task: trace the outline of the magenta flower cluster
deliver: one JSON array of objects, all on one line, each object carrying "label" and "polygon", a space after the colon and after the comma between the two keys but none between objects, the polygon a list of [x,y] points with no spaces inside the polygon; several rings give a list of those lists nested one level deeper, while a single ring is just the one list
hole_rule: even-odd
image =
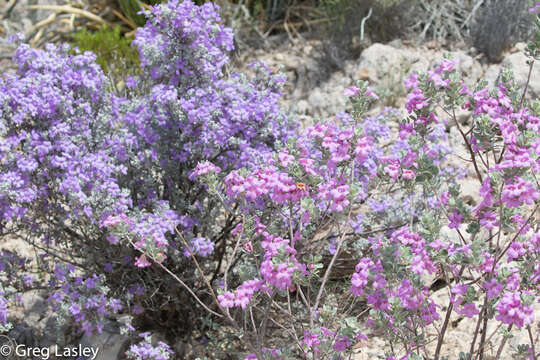
[{"label": "magenta flower cluster", "polygon": [[[21,43],[14,57],[19,70],[0,79],[0,233],[20,236],[37,250],[39,272],[29,273],[26,264],[32,261],[4,252],[1,257],[0,322],[7,326],[10,302],[18,291],[45,286],[51,308],[61,317],[73,320],[86,335],[102,331],[104,318],[113,313],[125,313],[135,317],[163,318],[163,307],[197,325],[205,312],[219,317],[245,345],[248,359],[347,358],[370,336],[380,336],[387,344],[382,359],[439,358],[453,312],[477,322],[469,349],[471,358],[486,349],[491,322],[497,322],[508,331],[526,328],[534,357],[535,305],[540,299],[540,234],[538,225],[540,152],[540,106],[528,100],[507,71],[492,90],[480,83],[470,88],[459,78],[457,62],[447,58],[425,74],[413,74],[404,82],[408,92],[403,113],[387,108],[375,115],[369,109],[379,96],[362,80],[345,91],[351,107],[332,121],[318,121],[300,130],[278,107],[284,78],[262,64],[252,64],[252,77],[225,70],[233,44],[232,31],[222,25],[216,5],[173,0],[146,11],[148,21],[133,41],[140,54],[143,73],[139,78],[127,78],[128,90],[119,96],[90,53],[72,53],[68,47],[49,45],[42,51]],[[144,334],[126,353],[129,358],[164,360],[172,357],[171,347]],[[460,180],[471,175],[478,190],[472,200],[462,195]],[[454,156],[446,129],[457,134],[468,157]],[[436,304],[435,291],[448,292],[448,303]],[[458,121],[455,114],[459,110],[470,113],[469,124]],[[275,349],[277,333],[292,340]],[[176,280],[181,290],[168,285],[165,279]],[[431,284],[434,279],[443,284],[444,291]]]}]

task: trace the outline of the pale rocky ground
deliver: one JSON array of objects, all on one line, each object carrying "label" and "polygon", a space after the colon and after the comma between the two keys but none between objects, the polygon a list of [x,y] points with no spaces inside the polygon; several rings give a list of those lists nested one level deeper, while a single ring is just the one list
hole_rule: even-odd
[{"label": "pale rocky ground", "polygon": [[[413,71],[419,72],[427,70],[441,60],[445,52],[432,43],[415,47],[398,40],[387,44],[374,44],[365,49],[357,59],[346,61],[344,68],[327,76],[314,59],[318,48],[317,42],[305,41],[294,44],[288,43],[269,50],[258,50],[238,54],[237,62],[247,64],[255,60],[261,60],[271,67],[281,67],[289,79],[282,104],[285,110],[294,114],[305,125],[317,118],[330,119],[337,113],[347,108],[347,100],[343,95],[343,91],[360,79],[369,81],[374,90],[393,89],[386,101],[387,105],[402,106],[406,93],[402,81]],[[451,57],[459,60],[458,70],[462,72],[468,85],[473,85],[482,77],[494,86],[503,66],[508,66],[514,73],[519,84],[526,84],[528,69],[523,51],[525,45],[521,42],[505,55],[501,64],[485,65],[473,50],[456,50],[448,52]],[[7,0],[0,0],[0,71],[13,71],[13,65],[9,60],[15,48],[7,41],[7,35],[16,32],[31,33],[33,24],[48,17],[47,11],[26,11],[25,4],[56,4],[62,1],[48,0],[19,0],[8,19],[3,17]],[[35,342],[41,346],[49,346],[55,343],[52,334],[59,330],[69,332],[69,327],[58,329],[53,320],[54,315],[48,310],[44,299],[38,291],[32,291],[22,295],[21,303],[15,315],[45,335],[38,340],[32,339],[26,326],[19,326],[12,335]],[[117,321],[111,321],[107,325],[103,334],[79,340],[83,344],[101,347],[97,360],[110,360],[121,357],[126,348],[127,338],[119,334]],[[450,326],[442,352],[449,359],[457,359],[460,351],[467,351],[476,321],[466,318],[459,321],[455,313],[450,321],[457,326]],[[385,350],[383,339],[375,337],[359,346],[354,360],[374,359]],[[511,359],[510,350],[521,343],[528,343],[528,334],[521,330],[508,343],[501,359]],[[529,88],[529,96],[537,99],[540,95],[540,67],[536,65]],[[448,128],[450,140],[455,144],[458,155],[466,157],[468,152],[461,145],[459,134],[454,125]],[[478,188],[472,175],[463,181],[463,193],[476,200]],[[24,253],[30,250],[19,242],[3,238],[0,242],[0,249],[18,250]],[[444,289],[433,294],[437,304],[446,309],[448,302],[448,291]],[[490,342],[496,347],[500,341],[500,336],[494,335]],[[467,122],[467,114],[458,114],[459,122]],[[535,305],[536,318],[540,320],[540,304]],[[489,350],[485,359],[491,359],[496,350]],[[184,343],[180,342],[172,347],[186,347]],[[537,344],[540,330],[536,323]],[[434,343],[428,350],[433,354]]]}]

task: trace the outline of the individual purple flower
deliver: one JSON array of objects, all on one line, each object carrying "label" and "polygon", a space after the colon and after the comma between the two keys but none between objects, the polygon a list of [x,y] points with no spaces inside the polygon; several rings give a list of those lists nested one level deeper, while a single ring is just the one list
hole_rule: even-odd
[{"label": "individual purple flower", "polygon": [[133,306],[132,310],[133,314],[138,315],[142,314],[144,311],[143,307],[139,304],[137,303]]},{"label": "individual purple flower", "polygon": [[330,239],[328,246],[328,250],[331,255],[334,255],[336,251],[337,247],[337,243],[338,239],[336,237],[332,237],[334,238]]},{"label": "individual purple flower", "polygon": [[351,219],[349,223],[349,224],[357,234],[359,234],[363,232],[363,226],[364,216],[361,214],[357,214],[356,219],[354,220]]},{"label": "individual purple flower", "polygon": [[448,218],[450,222],[448,226],[451,229],[457,229],[461,225],[463,217],[457,210],[454,210],[450,216]]},{"label": "individual purple flower", "polygon": [[138,79],[135,77],[130,75],[126,77],[125,83],[128,88],[132,90],[134,90],[137,88],[138,84]]},{"label": "individual purple flower", "polygon": [[7,323],[7,316],[9,311],[8,308],[8,301],[2,296],[0,296],[0,323],[4,325],[8,324]]},{"label": "individual purple flower", "polygon": [[192,239],[191,238],[189,251],[186,247],[184,250],[184,257],[191,257],[190,250],[195,254],[205,257],[209,255],[213,252],[215,244],[211,240],[207,238],[201,237],[196,237]]},{"label": "individual purple flower", "polygon": [[85,335],[86,336],[90,337],[92,336],[93,328],[92,323],[89,321],[84,321],[82,324],[81,328]]},{"label": "individual purple flower", "polygon": [[319,347],[321,343],[320,335],[316,333],[307,331],[304,331],[304,336],[302,342],[302,346],[304,346],[316,353],[320,352],[319,351]]},{"label": "individual purple flower", "polygon": [[346,350],[351,344],[351,343],[347,337],[345,336],[338,336],[340,337],[336,338],[333,348],[334,350],[338,352],[342,352]]},{"label": "individual purple flower", "polygon": [[79,315],[81,311],[81,307],[79,305],[75,304],[72,304],[69,309],[72,315],[75,316]]},{"label": "individual purple flower", "polygon": [[99,278],[95,275],[93,275],[93,276],[86,279],[85,281],[85,285],[87,289],[91,289],[95,288],[96,280]]},{"label": "individual purple flower", "polygon": [[498,296],[502,291],[504,287],[494,276],[490,281],[486,281],[482,283],[483,287],[486,291],[486,295],[488,299],[491,299]]},{"label": "individual purple flower", "polygon": [[139,360],[169,360],[173,352],[167,343],[158,341],[156,345],[152,344],[151,336],[149,332],[139,334],[139,336],[145,339],[144,340],[136,344],[131,345],[129,349],[126,353],[128,359]]},{"label": "individual purple flower", "polygon": [[28,274],[24,274],[23,279],[25,286],[32,287],[33,285],[34,279],[32,275]]},{"label": "individual purple flower", "polygon": [[119,299],[111,299],[109,305],[110,307],[113,311],[115,313],[119,312],[123,307]]}]

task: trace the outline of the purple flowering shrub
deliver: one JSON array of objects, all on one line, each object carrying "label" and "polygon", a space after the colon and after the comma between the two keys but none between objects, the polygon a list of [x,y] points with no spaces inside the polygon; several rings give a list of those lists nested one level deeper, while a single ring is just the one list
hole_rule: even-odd
[{"label": "purple flowering shrub", "polygon": [[[129,90],[124,96],[117,94],[90,52],[72,54],[68,46],[48,45],[45,50],[32,49],[26,44],[20,45],[13,59],[18,65],[18,72],[0,77],[0,162],[0,234],[20,238],[34,248],[36,257],[28,260],[22,270],[13,275],[3,271],[14,262],[3,259],[2,304],[17,291],[27,290],[23,277],[35,274],[34,286],[47,288],[50,304],[61,317],[74,319],[84,332],[101,331],[104,318],[120,310],[135,316],[135,324],[144,323],[146,319],[164,319],[159,326],[178,327],[199,321],[196,303],[188,292],[179,292],[174,280],[164,275],[169,267],[185,280],[185,285],[199,292],[195,266],[191,266],[190,251],[198,256],[204,269],[218,274],[220,259],[226,252],[228,236],[238,221],[234,214],[225,215],[220,200],[192,177],[203,172],[206,161],[216,164],[212,171],[225,173],[239,167],[262,162],[272,153],[276,143],[286,140],[295,128],[277,105],[284,78],[257,64],[254,78],[224,71],[233,42],[231,30],[221,27],[216,5],[198,6],[190,2],[172,2],[154,7],[147,15],[150,20],[137,34],[135,42],[141,56],[143,73],[140,78],[125,79]],[[85,280],[98,276],[100,285],[88,287]],[[184,320],[171,325],[166,318],[183,315]],[[0,310],[2,322],[7,322],[7,307],[1,306]],[[162,264],[162,268],[150,267],[154,260]],[[169,307],[161,306],[173,298]],[[173,58],[175,67],[168,66]]]},{"label": "purple flowering shrub", "polygon": [[[90,273],[101,273],[108,254],[115,254],[110,248],[100,224],[106,214],[128,211],[131,202],[128,192],[121,188],[117,180],[128,169],[115,159],[113,152],[114,144],[109,143],[108,134],[112,133],[113,119],[107,81],[91,53],[69,56],[68,47],[50,45],[44,50],[34,50],[23,44],[19,46],[14,58],[19,67],[17,73],[4,75],[0,82],[2,91],[0,113],[1,160],[0,227],[3,236],[15,236],[35,247],[38,258],[25,260],[19,272],[2,280],[4,282],[14,276],[24,279],[17,288],[27,289],[31,285],[40,287],[48,283],[52,292],[62,285],[44,274],[54,274],[54,265],[59,262],[83,267]],[[27,279],[36,272],[35,285]],[[3,268],[13,261],[3,259]]]},{"label": "purple flowering shrub", "polygon": [[[463,359],[479,359],[494,345],[500,359],[509,336],[516,329],[526,329],[531,341],[519,347],[517,356],[536,358],[538,331],[533,307],[540,299],[540,233],[538,213],[540,202],[540,103],[525,101],[526,89],[518,88],[507,71],[493,90],[482,83],[467,89],[449,58],[425,74],[413,74],[404,84],[409,91],[403,112],[388,108],[373,116],[368,109],[379,97],[362,81],[346,90],[352,110],[298,131],[277,106],[283,78],[256,64],[254,77],[228,73],[226,52],[232,49],[232,32],[221,26],[215,5],[173,1],[147,11],[148,22],[134,40],[141,57],[143,75],[125,80],[129,91],[123,96],[115,93],[91,53],[71,55],[67,48],[51,46],[39,51],[21,44],[15,56],[19,72],[0,78],[0,234],[19,237],[35,248],[36,259],[23,259],[9,252],[1,256],[0,322],[8,324],[10,300],[18,292],[35,286],[47,288],[50,304],[61,320],[72,319],[85,334],[102,331],[104,318],[118,312],[135,318],[128,330],[165,330],[200,333],[209,320],[200,320],[205,314],[214,318],[221,328],[207,335],[221,351],[238,352],[232,345],[242,341],[247,359],[349,359],[371,336],[385,339],[379,355],[387,359],[441,359],[452,314],[474,319],[469,349],[463,349]],[[148,333],[143,333],[144,340],[128,349],[127,356],[136,359],[167,359],[173,356],[166,343],[153,344]],[[455,155],[445,132],[446,126],[456,127],[469,158]],[[461,192],[461,181],[469,172],[475,175],[478,200],[471,203]],[[457,121],[456,110],[470,111],[471,121],[466,126]],[[438,303],[436,281],[448,295],[446,303]],[[529,46],[531,72],[539,44]],[[228,333],[235,341],[218,337]]]}]

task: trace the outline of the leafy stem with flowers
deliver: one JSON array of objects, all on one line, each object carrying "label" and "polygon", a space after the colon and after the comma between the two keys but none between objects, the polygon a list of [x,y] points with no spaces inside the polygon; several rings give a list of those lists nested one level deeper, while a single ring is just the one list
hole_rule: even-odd
[{"label": "leafy stem with flowers", "polygon": [[[299,130],[277,105],[284,78],[261,64],[253,66],[253,77],[229,73],[227,52],[233,48],[232,32],[221,24],[215,5],[173,0],[147,11],[148,21],[133,40],[141,58],[142,76],[126,78],[126,93],[114,93],[92,53],[72,54],[67,47],[48,46],[44,51],[20,45],[14,58],[19,70],[0,79],[0,230],[3,235],[16,235],[36,248],[36,259],[22,259],[9,253],[1,256],[0,321],[8,324],[9,302],[16,293],[38,285],[48,289],[49,304],[65,319],[70,318],[88,335],[103,330],[105,317],[124,311],[136,320],[125,329],[146,331],[145,319],[182,318],[184,323],[200,324],[197,314],[208,313],[243,342],[246,359],[350,359],[374,337],[385,341],[377,356],[384,359],[441,359],[449,357],[448,332],[453,316],[472,318],[474,332],[460,359],[485,359],[490,352],[497,360],[504,356],[509,337],[525,330],[527,342],[511,350],[517,358],[537,359],[539,329],[535,327],[534,307],[540,300],[540,225],[537,212],[540,202],[540,102],[526,100],[528,84],[518,88],[508,71],[492,90],[483,81],[470,88],[461,80],[454,61],[447,59],[425,74],[412,74],[405,82],[408,93],[403,112],[388,107],[376,114],[371,107],[379,98],[364,81],[345,90],[352,110],[337,115],[334,121],[320,121]],[[149,333],[142,332],[143,341],[131,347],[127,356],[138,359],[169,359],[172,351],[164,342],[153,345]],[[463,197],[460,184],[470,171],[475,176],[478,198],[472,204]],[[447,125],[456,127],[468,158],[455,154],[445,130]],[[540,19],[537,33],[528,48],[530,81],[540,45]],[[456,112],[459,108],[472,114],[468,126],[457,122]]]},{"label": "leafy stem with flowers", "polygon": [[[289,329],[297,340],[293,352],[303,358],[332,358],[351,355],[354,345],[363,339],[366,331],[386,339],[389,347],[386,357],[441,359],[449,323],[453,313],[476,320],[470,347],[461,356],[465,359],[482,359],[496,337],[500,340],[494,358],[501,357],[512,328],[526,328],[529,341],[518,350],[533,360],[536,356],[533,304],[537,303],[540,275],[537,213],[540,195],[537,174],[540,167],[538,149],[540,124],[538,103],[525,101],[526,88],[517,88],[509,73],[504,74],[502,83],[491,91],[481,83],[471,90],[459,78],[453,61],[446,59],[441,65],[425,74],[411,76],[406,83],[409,93],[406,104],[408,116],[400,122],[397,137],[388,136],[391,153],[378,143],[383,137],[368,133],[374,126],[365,117],[368,100],[375,96],[363,82],[346,90],[353,103],[351,115],[340,115],[341,126],[328,123],[319,123],[306,129],[263,166],[230,173],[222,184],[213,184],[212,188],[221,188],[230,201],[240,203],[239,212],[252,219],[253,225],[242,233],[250,244],[254,278],[242,281],[235,291],[224,289],[218,297],[221,306],[239,311],[252,320],[251,331],[258,335],[256,308],[262,308],[269,297],[283,300],[286,306],[277,306],[273,321],[282,329]],[[435,108],[441,108],[456,127],[470,156],[469,162],[477,180],[481,201],[473,207],[466,205],[453,169],[448,167],[450,151],[440,146],[442,120],[436,115]],[[328,279],[344,249],[360,258],[350,281],[353,298],[364,296],[369,314],[363,326],[358,324],[358,316],[346,317],[337,310],[335,296],[347,292],[327,292]],[[310,262],[304,257],[329,238],[320,234],[332,234],[335,239],[330,259],[321,275],[322,264]],[[450,295],[443,320],[439,315],[441,304],[436,303],[426,278],[441,277]],[[381,235],[362,237],[362,231],[349,232],[356,226],[350,219],[358,214],[364,226],[382,225]],[[471,111],[471,126],[465,130],[456,118],[456,107]],[[390,203],[380,204],[390,194],[408,205],[405,211],[395,211]],[[286,350],[282,347],[265,353],[264,358],[280,358]],[[320,303],[332,316],[327,318],[319,313]],[[402,222],[406,224],[395,230],[388,225]],[[489,326],[494,321],[500,323],[492,333]],[[434,340],[429,327],[438,329]],[[506,334],[496,335],[505,324]],[[448,236],[452,229],[457,233],[455,238]]]}]

